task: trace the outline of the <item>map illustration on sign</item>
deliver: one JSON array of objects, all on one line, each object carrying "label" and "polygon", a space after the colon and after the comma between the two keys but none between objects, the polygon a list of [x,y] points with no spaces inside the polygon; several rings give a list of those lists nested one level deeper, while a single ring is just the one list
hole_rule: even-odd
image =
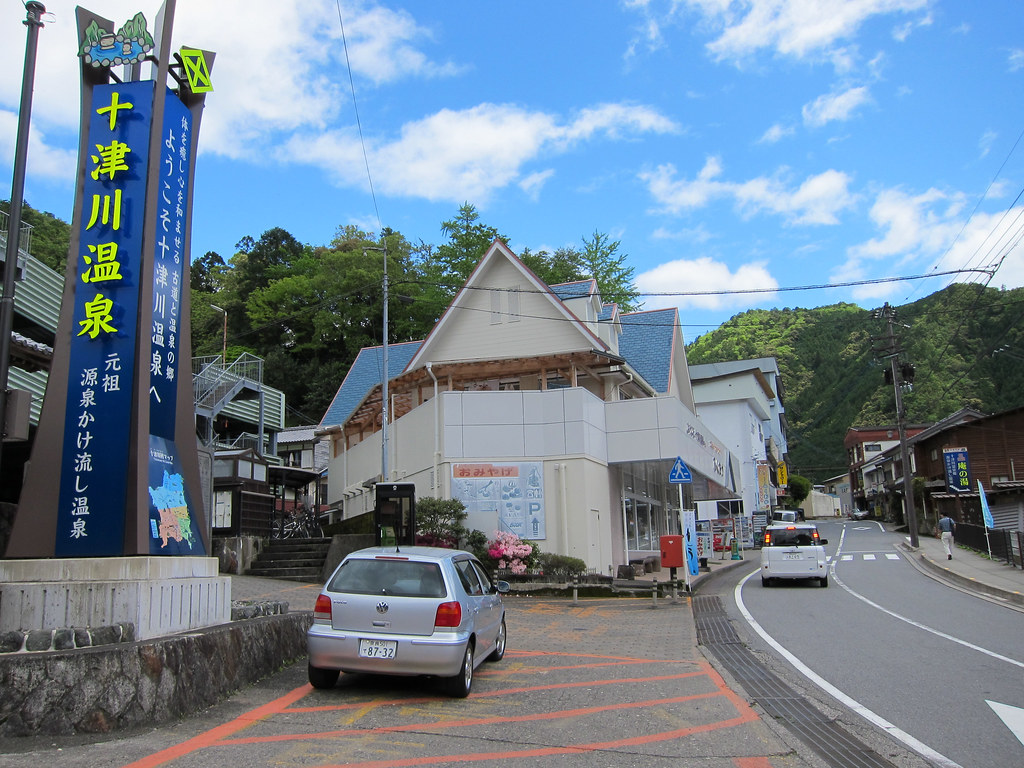
[{"label": "map illustration on sign", "polygon": [[169,541],[184,543],[191,549],[194,545],[194,537],[184,491],[183,479],[180,474],[173,474],[164,469],[162,483],[158,488],[149,487],[149,493],[152,504],[158,511],[159,519],[156,524],[157,530],[157,537],[161,539],[161,548],[165,548]]}]

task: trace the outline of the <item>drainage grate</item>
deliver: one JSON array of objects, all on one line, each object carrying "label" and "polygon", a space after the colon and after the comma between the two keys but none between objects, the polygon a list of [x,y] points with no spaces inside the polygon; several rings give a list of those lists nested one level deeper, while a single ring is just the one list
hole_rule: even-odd
[{"label": "drainage grate", "polygon": [[698,642],[714,655],[753,700],[757,702],[770,716],[782,722],[799,738],[830,765],[839,768],[893,768],[893,764],[886,760],[826,717],[762,664],[741,642],[729,620],[719,596],[695,596],[691,603],[695,621]]}]

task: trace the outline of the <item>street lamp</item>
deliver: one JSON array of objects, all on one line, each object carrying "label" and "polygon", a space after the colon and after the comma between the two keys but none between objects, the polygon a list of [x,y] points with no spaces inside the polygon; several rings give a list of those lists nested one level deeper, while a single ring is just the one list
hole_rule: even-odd
[{"label": "street lamp", "polygon": [[226,345],[227,323],[227,314],[226,310],[218,306],[210,304],[209,306],[213,309],[222,313],[223,315],[223,332],[222,355],[222,366],[226,368]]},{"label": "street lamp", "polygon": [[6,428],[7,390],[9,378],[9,358],[14,316],[15,279],[17,268],[29,133],[38,35],[38,31],[43,25],[41,18],[46,9],[42,3],[31,0],[25,4],[27,15],[23,24],[28,28],[24,62],[22,88],[15,148],[14,173],[12,184],[3,283],[3,294],[0,298],[0,451],[2,451],[2,438]]}]

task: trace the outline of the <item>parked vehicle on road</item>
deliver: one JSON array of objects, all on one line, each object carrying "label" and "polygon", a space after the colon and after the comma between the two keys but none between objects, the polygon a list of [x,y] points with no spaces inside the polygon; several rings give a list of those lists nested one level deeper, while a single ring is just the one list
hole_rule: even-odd
[{"label": "parked vehicle on road", "polygon": [[868,510],[853,509],[849,514],[849,517],[851,520],[858,521],[870,518],[871,514]]},{"label": "parked vehicle on road", "polygon": [[817,526],[812,523],[771,524],[765,529],[761,555],[761,576],[762,586],[769,587],[775,579],[817,579],[821,587],[828,587],[828,564],[824,548],[829,540],[820,538]]},{"label": "parked vehicle on road", "polygon": [[479,561],[469,552],[439,548],[390,546],[365,549],[348,555],[330,577],[316,600],[313,623],[307,633],[309,682],[316,688],[333,689],[341,671],[403,676],[426,675],[441,678],[450,694],[460,698],[469,695],[475,669],[484,660],[498,661],[504,656],[507,636],[502,594],[510,588],[506,581],[493,582]]}]

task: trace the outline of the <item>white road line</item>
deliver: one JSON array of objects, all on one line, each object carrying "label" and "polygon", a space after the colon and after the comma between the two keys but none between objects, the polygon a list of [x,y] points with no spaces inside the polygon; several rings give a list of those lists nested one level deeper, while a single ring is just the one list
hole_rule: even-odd
[{"label": "white road line", "polygon": [[863,560],[868,561],[874,561],[877,557],[873,554],[864,554],[863,556]]},{"label": "white road line", "polygon": [[934,750],[861,704],[819,676],[769,635],[753,617],[745,607],[741,594],[742,587],[757,571],[740,580],[734,591],[734,597],[737,607],[748,623],[766,642],[810,681],[877,727],[936,765],[942,768],[964,768],[957,763]]},{"label": "white road line", "polygon": [[[937,636],[986,655],[990,657],[1024,669],[1024,662],[1008,657],[956,637],[894,612],[876,603],[864,596],[856,592],[837,577],[834,563],[830,573],[834,582],[850,594],[870,606],[894,618]],[[840,551],[843,543],[841,536],[840,545]]]}]

